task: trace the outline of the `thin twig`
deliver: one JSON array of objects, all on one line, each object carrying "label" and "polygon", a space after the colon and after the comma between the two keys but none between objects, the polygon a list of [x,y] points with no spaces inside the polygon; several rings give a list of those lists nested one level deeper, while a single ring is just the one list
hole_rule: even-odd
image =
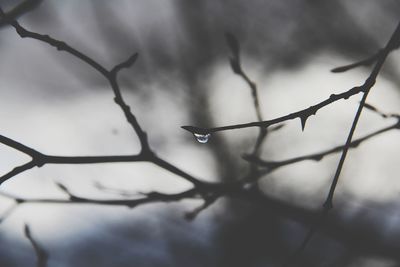
[{"label": "thin twig", "polygon": [[282,266],[283,267],[288,267],[295,263],[298,263],[300,257],[310,242],[312,238],[319,229],[324,223],[328,214],[328,210],[324,210],[322,213],[318,214],[318,216],[315,220],[314,224],[308,231],[299,247],[297,249],[287,260]]},{"label": "thin twig", "polygon": [[37,257],[37,267],[46,267],[47,265],[48,258],[48,254],[38,243],[33,237],[29,226],[27,225],[29,224],[25,224],[24,228],[24,232],[25,236],[30,242],[34,250]]},{"label": "thin twig", "polygon": [[382,52],[381,49],[380,51],[365,59],[351,64],[339,67],[332,69],[331,72],[336,73],[344,72],[361,66],[367,66],[371,65],[378,59]]},{"label": "thin twig", "polygon": [[0,222],[0,224],[4,222],[15,210],[18,206],[19,202],[14,200],[13,198],[14,202],[14,203],[7,208],[1,215]]},{"label": "thin twig", "polygon": [[68,196],[68,199],[36,199],[20,197],[15,196],[5,192],[0,192],[0,196],[1,195],[10,199],[14,199],[19,205],[28,203],[31,204],[45,203],[52,204],[89,204],[94,205],[117,206],[125,206],[131,208],[141,205],[150,203],[163,202],[163,203],[176,201],[180,201],[185,199],[198,198],[199,196],[198,190],[194,188],[177,193],[173,194],[169,194],[157,192],[143,193],[144,197],[129,199],[94,199],[86,198],[78,196],[73,193],[65,186],[63,184],[57,183],[58,188]]},{"label": "thin twig", "polygon": [[363,86],[363,96],[361,100],[349,133],[342,153],[334,176],[332,182],[327,198],[324,204],[324,209],[331,209],[333,206],[333,198],[334,194],[340,175],[346,156],[351,144],[353,135],[357,126],[358,122],[367,99],[369,93],[371,89],[374,85],[377,77],[388,55],[393,49],[395,47],[397,47],[400,40],[400,22],[396,28],[389,41],[385,47],[382,51],[370,75],[366,80]]},{"label": "thin twig", "polygon": [[[326,199],[323,204],[322,215],[323,218],[333,207],[333,199],[335,191],[346,157],[347,153],[351,146],[353,136],[366,101],[368,94],[375,83],[378,75],[389,53],[399,45],[400,39],[400,21],[395,30],[387,44],[380,54],[374,67],[371,72],[369,76],[361,87],[363,92],[363,95],[354,118],[347,138],[339,161]],[[309,243],[314,234],[321,225],[318,220],[310,229],[309,233],[305,238],[299,247],[292,255],[288,260],[289,264],[293,263],[296,258],[303,253],[306,247]]]},{"label": "thin twig", "polygon": [[182,128],[192,133],[198,133],[203,134],[212,133],[220,131],[239,129],[253,127],[267,127],[290,120],[298,118],[302,120],[306,120],[310,115],[315,115],[318,110],[339,100],[343,99],[347,99],[361,92],[365,89],[364,86],[357,86],[352,88],[347,91],[337,94],[331,94],[330,97],[314,105],[304,109],[273,119],[259,122],[254,122],[239,124],[225,126],[212,128],[203,128],[192,126],[182,126]]},{"label": "thin twig", "polygon": [[[11,18],[15,19],[28,12],[39,6],[43,0],[27,0],[22,2],[16,6],[8,12],[7,11],[7,16]],[[0,22],[0,27],[5,26],[3,25],[8,25],[8,22],[1,19]]]},{"label": "thin twig", "polygon": [[260,107],[257,86],[255,82],[253,82],[243,70],[240,59],[240,46],[238,41],[234,35],[230,33],[226,33],[225,35],[226,41],[232,53],[232,57],[230,59],[231,67],[234,73],[240,76],[248,85],[251,91],[253,102],[257,117],[258,121],[262,121],[262,113]]},{"label": "thin twig", "polygon": [[[141,151],[138,157],[143,161],[153,162],[155,164],[179,176],[196,185],[207,184],[201,181],[189,174],[172,165],[166,161],[156,156],[150,148],[147,137],[147,133],[142,129],[136,118],[131,111],[130,107],[125,102],[122,96],[120,88],[117,79],[117,75],[122,69],[127,68],[133,65],[138,57],[137,53],[134,54],[122,63],[118,64],[109,71],[95,60],[75,49],[66,43],[53,38],[48,35],[39,34],[28,30],[21,26],[16,20],[4,13],[0,7],[0,15],[3,19],[5,21],[15,28],[18,34],[23,38],[32,38],[46,43],[57,48],[58,50],[65,51],[79,59],[96,70],[107,79],[114,93],[114,102],[120,107],[129,123],[136,133],[141,144]],[[23,147],[17,150],[19,150],[33,157],[35,162],[39,162],[38,159],[42,159],[43,157],[37,155],[33,155],[33,151],[23,151]],[[5,181],[7,179],[2,179],[0,183]],[[12,147],[17,146],[15,143]],[[78,161],[73,164],[79,163]],[[12,176],[6,178],[11,178]]]},{"label": "thin twig", "polygon": [[[243,155],[243,158],[260,166],[266,167],[269,171],[275,170],[281,167],[293,164],[299,162],[303,161],[308,160],[320,161],[326,156],[339,152],[343,150],[345,145],[341,145],[325,150],[319,152],[301,156],[279,161],[275,161],[263,160],[252,155]],[[386,132],[400,128],[400,122],[391,125],[373,132],[360,138],[356,139],[352,141],[349,148],[355,148],[365,141]]]},{"label": "thin twig", "polygon": [[[256,113],[257,119],[260,123],[263,119],[262,112],[261,113],[260,103],[258,95],[257,84],[253,81],[248,76],[241,65],[240,56],[240,46],[238,41],[234,35],[230,33],[225,34],[226,41],[231,51],[232,55],[230,61],[231,67],[234,73],[241,77],[246,83],[250,89],[253,101],[253,105]],[[262,144],[265,140],[268,133],[267,128],[259,127],[259,131],[251,153],[252,157],[257,157],[260,155]],[[258,166],[250,162],[249,170],[247,175],[242,179],[241,179],[243,183],[247,183],[256,180],[257,177],[259,177]]]},{"label": "thin twig", "polygon": [[[201,198],[205,200],[204,205],[195,210],[196,214],[211,204],[221,196],[238,197],[252,200],[269,199],[268,205],[277,210],[289,206],[288,210],[301,214],[301,212],[292,207],[270,199],[258,192],[245,190],[240,184],[210,183],[203,182],[155,155],[151,149],[147,138],[147,134],[142,128],[128,105],[124,101],[117,79],[118,72],[123,69],[131,67],[137,59],[137,52],[126,60],[109,70],[88,56],[73,48],[64,42],[55,39],[47,35],[43,35],[26,30],[9,14],[5,15],[0,8],[0,14],[5,22],[13,26],[19,35],[23,38],[27,37],[41,41],[69,53],[92,67],[108,80],[114,93],[114,101],[121,108],[125,117],[134,130],[138,137],[141,145],[141,151],[138,155],[116,156],[86,156],[70,157],[45,155],[33,149],[6,137],[0,137],[0,142],[32,157],[31,161],[15,168],[0,178],[0,184],[10,178],[36,166],[40,167],[46,164],[84,164],[145,161],[150,162],[181,177],[192,183],[194,187],[188,190],[174,194],[167,194],[156,192],[147,193],[141,198],[118,200],[111,199],[105,200],[100,200],[85,198],[75,195],[66,187],[58,182],[57,186],[68,196],[68,199],[26,199],[9,196],[19,204],[28,203],[60,203],[77,204],[123,205],[130,207],[135,207],[146,203],[178,201],[188,198]],[[262,121],[256,86],[243,71],[240,65],[239,54],[239,45],[230,39],[230,44],[235,57],[231,61],[232,69],[247,82],[251,90],[258,121],[249,123],[207,129],[190,126],[181,127],[193,133],[210,133],[225,130],[252,127],[259,127],[266,131],[266,127],[292,119],[299,118],[303,126],[308,117],[315,114],[319,109],[341,99],[346,99],[361,92],[364,94],[355,117],[345,145],[341,147],[342,153],[327,199],[324,205],[323,215],[332,208],[332,201],[334,193],[347,152],[353,146],[352,137],[366,100],[368,93],[374,84],[377,76],[389,52],[399,45],[399,25],[391,40],[376,59],[377,62],[370,76],[362,86],[358,86],[340,94],[333,94],[327,99],[313,106],[272,120]],[[34,247],[40,262],[40,248],[32,237],[28,226],[25,226],[25,234]],[[298,254],[306,247],[317,227],[312,227],[310,231],[300,247]],[[264,136],[260,130],[253,154],[257,154]],[[390,129],[386,128],[378,133],[368,136],[365,140]]]}]

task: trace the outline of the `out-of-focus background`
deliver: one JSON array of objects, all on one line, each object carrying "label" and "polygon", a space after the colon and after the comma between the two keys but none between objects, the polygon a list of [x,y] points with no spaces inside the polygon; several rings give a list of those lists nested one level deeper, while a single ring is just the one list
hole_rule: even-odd
[{"label": "out-of-focus background", "polygon": [[[248,170],[248,164],[241,156],[250,152],[257,136],[257,128],[227,131],[214,134],[207,144],[201,144],[179,126],[188,125],[211,127],[255,121],[256,117],[249,88],[243,80],[232,72],[228,60],[230,53],[224,38],[225,31],[234,34],[240,43],[243,69],[258,86],[263,118],[270,119],[302,109],[364,82],[371,70],[366,66],[341,74],[332,74],[330,69],[368,57],[384,46],[400,19],[399,1],[345,0],[339,1],[287,0],[219,1],[151,0],[97,0],[75,1],[43,0],[32,10],[17,18],[27,29],[62,40],[109,68],[123,61],[134,52],[139,52],[139,59],[133,67],[122,72],[119,79],[124,97],[144,129],[148,132],[150,144],[158,154],[185,171],[207,181],[227,181],[240,179]],[[310,225],[279,214],[251,202],[222,198],[190,222],[183,215],[202,203],[196,200],[173,203],[150,204],[134,208],[60,204],[21,204],[0,223],[0,266],[35,266],[36,254],[23,233],[23,224],[28,223],[36,240],[49,254],[48,266],[280,266],[300,245]],[[0,29],[0,133],[47,154],[64,155],[123,155],[139,152],[139,142],[113,99],[113,94],[105,79],[88,66],[68,54],[32,39],[21,39],[11,27],[3,24]],[[391,131],[371,139],[349,153],[335,196],[335,208],[327,224],[314,237],[294,266],[400,266],[399,195],[400,191],[399,132]],[[135,194],[148,191],[179,192],[191,186],[183,180],[147,162],[89,165],[49,165],[22,173],[1,185],[2,192],[30,198],[67,198],[54,182],[63,183],[76,195],[92,198],[122,198],[122,194],[98,189],[98,183],[109,189],[122,190]],[[299,120],[288,121],[281,130],[269,134],[262,148],[261,159],[278,160],[324,150],[344,143],[360,99],[357,95],[348,100],[336,102],[310,117],[303,133]],[[339,157],[335,153],[318,162],[306,161],[288,166],[260,179],[259,186],[267,196],[302,210],[314,211],[320,209],[328,191]],[[385,112],[400,113],[399,53],[395,50],[389,57],[368,99],[369,103]],[[357,129],[356,136],[362,136],[394,122],[366,109]],[[0,149],[0,172],[4,173],[28,160],[26,156],[3,145]],[[7,11],[23,1],[1,0],[1,7]],[[2,197],[0,211],[6,211],[13,201]]]}]

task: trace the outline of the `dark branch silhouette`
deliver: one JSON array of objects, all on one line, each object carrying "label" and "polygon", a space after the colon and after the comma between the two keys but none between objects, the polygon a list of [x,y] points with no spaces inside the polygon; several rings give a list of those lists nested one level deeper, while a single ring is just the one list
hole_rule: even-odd
[{"label": "dark branch silhouette", "polygon": [[245,82],[246,82],[251,90],[252,96],[257,117],[258,121],[263,121],[262,116],[257,89],[257,84],[250,80],[250,79],[246,73],[244,72],[240,62],[240,48],[239,43],[234,35],[230,33],[226,33],[225,35],[227,43],[232,52],[232,56],[230,59],[230,61],[233,72],[243,78]]},{"label": "dark branch silhouette", "polygon": [[254,122],[239,124],[225,126],[212,128],[203,128],[192,126],[182,126],[182,128],[192,133],[198,133],[203,134],[212,133],[220,131],[239,129],[243,128],[256,127],[264,127],[264,128],[290,120],[298,118],[301,120],[307,120],[308,116],[315,115],[318,110],[339,100],[343,99],[347,99],[354,95],[364,91],[366,84],[354,87],[347,91],[342,93],[336,94],[331,94],[329,98],[314,105],[296,112],[291,113],[274,119],[258,122]]},{"label": "dark branch silhouette", "polygon": [[333,198],[347,154],[347,153],[351,146],[352,140],[354,134],[360,117],[370,91],[374,85],[377,77],[387,57],[391,51],[399,46],[400,40],[400,21],[387,44],[380,54],[374,67],[362,87],[363,95],[352,124],[345,144],[343,147],[340,159],[337,167],[326,199],[324,203],[321,217],[311,228],[296,252],[289,258],[287,266],[291,265],[306,248],[315,233],[324,221],[325,216],[333,207]]},{"label": "dark branch silhouette", "polygon": [[332,182],[327,198],[324,204],[324,209],[331,209],[333,205],[333,198],[334,194],[340,175],[346,156],[351,144],[352,138],[356,128],[363,109],[367,99],[369,93],[371,89],[374,85],[377,77],[386,59],[389,54],[394,48],[398,47],[400,40],[400,22],[391,37],[389,41],[383,50],[376,63],[370,75],[366,80],[363,86],[363,96],[360,102],[359,107],[357,111],[344,147],[334,176]]},{"label": "dark branch silhouette", "polygon": [[[43,0],[27,0],[20,3],[8,12],[7,11],[7,16],[11,18],[16,19],[22,15],[32,10],[38,6],[40,5]],[[8,23],[8,22],[3,19],[0,19],[0,27],[2,27],[9,24]]]},{"label": "dark branch silhouette", "polygon": [[[131,111],[130,107],[125,102],[122,96],[117,80],[117,73],[124,68],[130,67],[136,61],[137,57],[136,53],[125,61],[117,65],[110,71],[88,56],[71,47],[67,43],[55,39],[47,35],[43,35],[33,32],[27,30],[11,17],[4,13],[0,7],[0,15],[3,19],[5,21],[15,28],[16,32],[23,38],[31,38],[41,41],[57,48],[58,50],[67,52],[94,68],[108,80],[115,96],[114,100],[116,104],[120,106],[127,120],[137,134],[141,144],[141,151],[138,156],[144,161],[152,162],[158,166],[178,175],[196,185],[203,185],[205,183],[188,174],[155,155],[150,148],[147,138],[147,134],[143,131],[136,118]],[[34,157],[34,151],[27,151],[22,144],[20,147],[16,141],[13,145],[11,140],[7,140],[6,145],[12,144],[11,146],[31,156],[33,159],[31,165],[23,165],[23,170],[19,170],[12,175],[5,176],[0,180],[0,184],[15,175],[33,167],[32,165],[45,164],[39,161],[43,159],[43,157],[36,155]]]},{"label": "dark branch silhouette", "polygon": [[[315,153],[300,156],[284,160],[278,161],[263,160],[253,156],[254,155],[243,155],[243,158],[260,166],[266,167],[268,169],[268,173],[281,167],[293,164],[299,162],[309,160],[318,161],[322,160],[326,156],[340,152],[344,149],[344,145],[338,146],[322,151]],[[396,122],[396,123],[386,127],[373,132],[360,138],[353,140],[350,144],[349,148],[356,148],[362,143],[367,140],[386,132],[393,130],[400,129],[400,121]]]},{"label": "dark branch silhouette", "polygon": [[29,226],[28,224],[25,224],[24,231],[25,236],[30,242],[34,250],[37,257],[37,267],[46,267],[47,265],[48,258],[48,254],[38,243],[33,237]]},{"label": "dark branch silhouette", "polygon": [[[0,8],[0,25],[11,25],[21,38],[31,38],[42,42],[68,53],[94,69],[107,80],[114,95],[114,100],[137,136],[141,146],[140,153],[131,155],[66,156],[47,155],[8,137],[0,135],[0,143],[31,157],[30,161],[15,167],[7,173],[0,177],[0,184],[30,169],[50,164],[89,164],[149,162],[191,183],[191,188],[181,192],[169,194],[155,191],[144,193],[130,194],[123,190],[111,190],[97,183],[98,189],[113,192],[125,198],[123,199],[93,199],[77,195],[62,183],[56,182],[56,187],[66,195],[65,199],[41,198],[33,199],[17,196],[4,192],[0,194],[15,202],[1,215],[1,221],[6,220],[19,205],[48,203],[59,204],[79,204],[135,207],[146,204],[176,202],[188,199],[197,199],[203,201],[201,205],[185,213],[185,219],[192,220],[204,210],[223,197],[251,202],[279,215],[311,226],[302,242],[285,264],[286,267],[295,264],[317,231],[325,231],[333,236],[336,235],[341,225],[340,218],[333,217],[329,222],[326,218],[333,207],[333,199],[348,150],[356,147],[365,141],[389,131],[400,128],[400,115],[384,113],[366,102],[368,94],[373,86],[389,53],[400,46],[400,23],[385,47],[367,59],[345,66],[333,69],[332,72],[342,72],[361,66],[375,64],[369,76],[362,85],[353,87],[347,91],[337,94],[333,94],[328,98],[310,107],[270,120],[263,120],[256,84],[243,69],[240,58],[240,43],[232,33],[225,34],[226,41],[231,53],[230,64],[232,71],[245,81],[250,90],[257,121],[246,123],[213,128],[201,128],[193,126],[182,126],[182,128],[194,134],[199,138],[207,138],[214,132],[252,127],[259,127],[259,132],[251,152],[243,157],[249,162],[249,169],[242,178],[232,177],[233,182],[206,182],[184,171],[156,155],[149,143],[147,134],[123,97],[118,80],[118,73],[133,66],[138,58],[138,53],[134,53],[127,59],[111,68],[106,67],[63,41],[31,31],[20,25],[16,18],[34,7],[42,1],[25,1],[12,10],[6,13]],[[269,132],[278,130],[283,126],[283,122],[294,119],[300,119],[303,131],[309,117],[316,114],[318,110],[339,100],[346,99],[359,93],[363,94],[345,144],[326,150],[281,161],[267,161],[259,158],[263,142]],[[328,155],[341,152],[341,156],[322,210],[308,210],[265,195],[256,185],[258,179],[279,168],[307,160],[319,161]],[[373,111],[383,118],[396,118],[398,122],[352,141],[363,108]],[[25,224],[25,235],[34,249],[37,256],[37,266],[45,267],[48,259],[47,253],[32,236],[29,226]],[[343,233],[339,238],[346,240],[351,233]],[[391,256],[396,255],[389,247],[388,252]],[[376,244],[370,244],[372,249]]]}]

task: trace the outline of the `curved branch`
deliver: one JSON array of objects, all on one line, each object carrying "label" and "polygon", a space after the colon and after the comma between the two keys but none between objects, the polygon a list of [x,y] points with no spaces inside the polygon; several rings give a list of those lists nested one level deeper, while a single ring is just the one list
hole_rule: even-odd
[{"label": "curved branch", "polygon": [[[95,69],[108,80],[115,96],[114,101],[120,107],[129,123],[136,133],[141,144],[141,152],[139,154],[141,161],[147,161],[152,162],[168,170],[197,185],[205,183],[201,181],[173,166],[167,162],[156,157],[151,149],[148,142],[147,133],[142,129],[135,116],[131,111],[130,107],[125,102],[122,96],[120,88],[117,81],[117,73],[124,68],[128,68],[134,64],[137,58],[137,53],[134,54],[125,61],[117,65],[109,71],[95,60],[75,49],[66,43],[53,38],[48,35],[43,35],[27,30],[11,17],[4,13],[0,7],[0,16],[9,24],[14,27],[18,34],[23,38],[32,38],[46,43],[57,48],[58,50],[62,50],[67,52],[89,65]],[[45,157],[36,157],[40,159]]]},{"label": "curved branch", "polygon": [[[243,158],[248,161],[252,162],[255,164],[268,168],[269,173],[273,170],[277,169],[281,167],[293,164],[299,162],[309,160],[320,161],[326,156],[336,153],[341,152],[344,148],[345,145],[341,145],[319,152],[301,156],[279,161],[275,161],[263,160],[258,158],[251,155],[244,155]],[[355,148],[365,141],[386,132],[396,129],[400,129],[400,119],[399,122],[371,133],[360,138],[353,140],[348,148]]]},{"label": "curved branch", "polygon": [[[7,16],[11,18],[15,19],[24,14],[30,11],[40,5],[43,0],[27,0],[22,2],[16,6],[11,10],[7,13]],[[8,22],[3,19],[1,19],[0,22],[0,27],[1,27],[8,24]]]},{"label": "curved branch", "polygon": [[192,126],[182,126],[182,128],[192,133],[196,133],[203,134],[212,133],[220,131],[231,130],[244,128],[255,127],[266,127],[286,121],[298,118],[302,120],[306,120],[310,115],[315,115],[318,110],[332,103],[342,99],[347,99],[352,96],[364,91],[366,86],[356,86],[345,92],[337,94],[331,94],[330,97],[314,105],[304,109],[274,119],[258,122],[260,121],[241,124],[230,125],[226,126],[211,128],[203,128]]},{"label": "curved branch", "polygon": [[31,231],[29,225],[25,224],[24,228],[24,232],[25,236],[30,242],[34,250],[37,257],[37,267],[46,267],[47,265],[48,257],[49,257],[47,252],[43,249],[33,237],[31,233]]},{"label": "curved branch", "polygon": [[387,57],[391,51],[399,45],[400,39],[400,21],[395,30],[387,44],[380,55],[370,75],[366,80],[363,86],[363,96],[355,116],[342,153],[334,176],[332,182],[327,198],[323,206],[326,209],[331,209],[333,206],[333,198],[336,186],[338,182],[342,168],[352,141],[352,138],[356,128],[367,98],[369,93],[371,89],[374,85],[377,77]]}]

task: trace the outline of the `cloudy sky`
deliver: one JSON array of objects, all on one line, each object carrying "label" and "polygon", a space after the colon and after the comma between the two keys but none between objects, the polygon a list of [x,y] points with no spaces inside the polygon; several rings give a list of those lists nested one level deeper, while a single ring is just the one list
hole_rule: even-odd
[{"label": "cloudy sky", "polygon": [[[242,154],[250,151],[258,129],[235,130],[212,134],[209,144],[200,144],[179,126],[188,125],[211,127],[256,121],[249,88],[241,78],[233,74],[228,62],[229,52],[224,39],[224,32],[232,32],[240,43],[243,68],[252,80],[257,83],[263,118],[270,119],[302,109],[363,83],[371,68],[360,68],[341,74],[332,74],[329,69],[367,57],[386,43],[397,24],[400,5],[394,1],[340,1],[320,3],[316,1],[211,1],[156,0],[114,1],[58,1],[44,0],[37,8],[19,18],[20,23],[30,30],[62,40],[91,57],[109,69],[127,58],[134,52],[139,52],[138,63],[122,72],[119,79],[124,97],[148,135],[150,143],[157,153],[178,167],[204,180],[215,181],[240,178],[247,170],[248,163],[241,158]],[[275,266],[299,244],[307,227],[285,218],[274,218],[277,224],[256,228],[266,230],[262,246],[274,246],[274,241],[282,243],[281,259],[272,257],[268,251],[259,251],[258,241],[246,248],[243,239],[252,242],[251,231],[246,238],[228,239],[256,221],[269,221],[248,203],[232,203],[223,199],[203,212],[192,223],[185,220],[183,214],[200,204],[199,200],[168,204],[152,204],[130,210],[125,207],[102,207],[87,205],[26,204],[18,206],[0,225],[1,261],[8,266],[35,266],[35,253],[23,233],[24,222],[29,224],[33,234],[50,255],[49,266],[141,266],[244,266]],[[0,52],[1,134],[48,154],[72,156],[85,155],[124,155],[137,153],[140,148],[138,139],[113,101],[113,93],[106,80],[87,65],[67,54],[35,40],[21,39],[11,27],[3,26],[0,30]],[[399,235],[397,204],[400,189],[398,155],[400,144],[397,131],[391,131],[366,142],[349,153],[337,191],[336,199],[339,209],[335,214],[347,230],[361,222],[372,228],[373,237],[392,249],[400,246],[393,237]],[[180,192],[190,187],[189,183],[149,163],[120,163],[92,165],[50,165],[25,172],[2,184],[2,192],[33,198],[66,198],[54,182],[61,182],[77,195],[95,198],[119,198],[118,194],[98,189],[94,184],[99,183],[109,188],[132,192],[133,196],[146,191]],[[344,143],[360,99],[357,95],[346,101],[339,101],[310,117],[303,133],[299,120],[288,121],[281,130],[269,134],[261,153],[262,159],[279,160],[324,150]],[[310,210],[319,209],[325,198],[340,155],[334,154],[319,162],[307,161],[283,168],[260,180],[259,184],[265,195]],[[393,266],[392,257],[374,252],[349,252],[355,245],[321,234],[310,251],[320,246],[328,267],[344,257],[350,258],[347,266]],[[400,113],[398,52],[393,52],[368,98],[369,103],[388,113]],[[393,120],[383,118],[366,109],[355,135],[359,137],[391,124]],[[27,157],[5,146],[0,146],[0,172],[4,173],[26,161]],[[15,1],[0,1],[5,10],[13,8]],[[5,197],[0,207],[4,211],[13,203]],[[275,239],[267,240],[272,231],[281,233]],[[307,259],[314,264],[322,260],[308,255]],[[233,251],[243,252],[242,256],[226,256]],[[337,249],[335,253],[328,252],[331,245]]]}]

